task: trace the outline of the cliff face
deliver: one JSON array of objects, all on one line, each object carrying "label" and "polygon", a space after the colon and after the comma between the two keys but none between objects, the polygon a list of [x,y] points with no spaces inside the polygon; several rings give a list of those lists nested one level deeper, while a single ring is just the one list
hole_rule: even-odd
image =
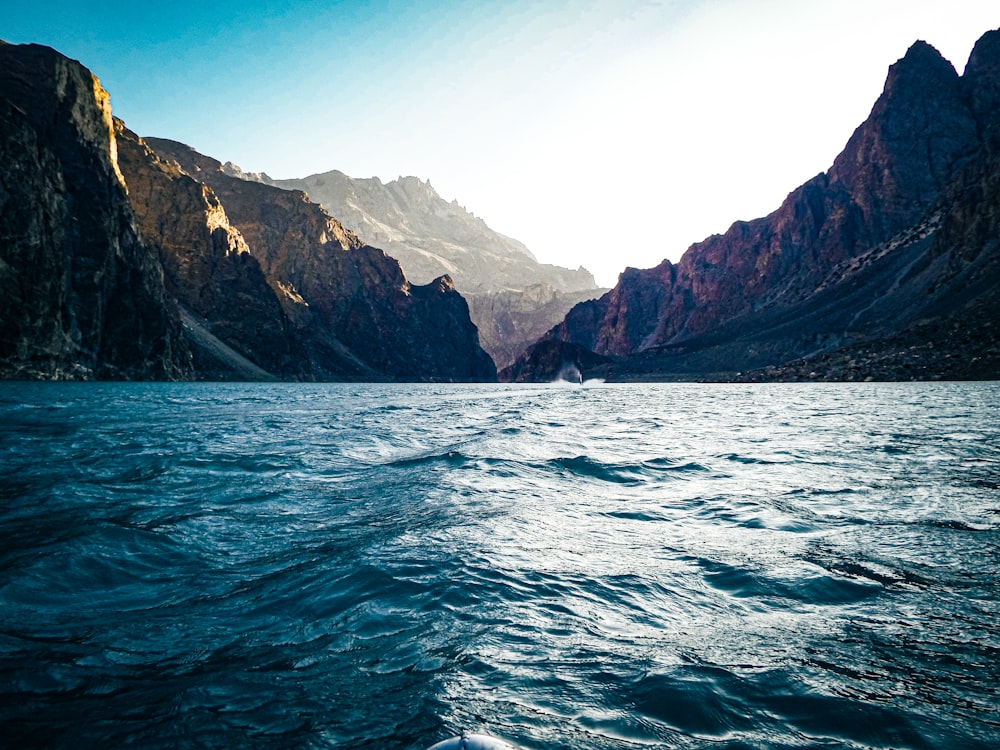
[{"label": "cliff face", "polygon": [[384,183],[377,178],[359,179],[334,171],[293,180],[273,180],[264,174],[247,173],[229,162],[222,167],[229,176],[305,192],[351,230],[399,260],[408,278],[424,284],[446,273],[469,303],[471,316],[479,331],[481,343],[500,367],[510,363],[537,338],[560,321],[577,302],[598,297],[605,290],[597,289],[593,276],[582,267],[574,270],[539,263],[523,244],[494,231],[455,202],[446,202],[429,183],[410,176]]},{"label": "cliff face", "polygon": [[[119,165],[129,187],[129,197],[145,241],[157,250],[165,272],[167,288],[186,312],[200,320],[211,334],[268,373],[278,377],[298,377],[305,374],[300,364],[301,355],[277,298],[239,231],[232,227],[221,204],[210,188],[186,175],[176,164],[164,162],[137,136],[116,120]],[[191,342],[200,377],[226,377],[226,369],[193,338]]]},{"label": "cliff face", "polygon": [[[983,285],[947,284],[948,269],[963,265],[962,257],[996,254],[987,237],[992,209],[985,185],[992,179],[998,117],[998,32],[990,32],[978,43],[963,78],[930,46],[919,41],[890,69],[884,92],[829,171],[793,191],[777,211],[762,219],[734,224],[729,231],[692,246],[675,266],[667,261],[652,270],[627,269],[614,289],[594,304],[577,306],[547,337],[577,343],[597,352],[627,358],[617,369],[630,377],[717,374],[770,366],[897,334],[926,316],[958,315],[957,299],[984,291]],[[972,204],[964,196],[978,189],[981,201]],[[968,234],[977,223],[983,226],[976,239]]]},{"label": "cliff face", "polygon": [[140,239],[117,161],[117,150],[108,95],[94,75],[81,65],[43,46],[0,44],[0,305],[0,377],[73,378],[173,379],[192,376],[190,354],[182,335],[177,309],[165,289],[159,259]]},{"label": "cliff face", "polygon": [[384,379],[494,380],[495,366],[479,345],[476,329],[469,319],[468,306],[449,279],[443,277],[423,286],[410,285],[397,262],[380,250],[366,245],[301,192],[284,190],[260,182],[248,181],[225,174],[220,162],[200,154],[185,145],[161,139],[145,139],[152,149],[166,161],[173,161],[191,177],[209,187],[218,198],[233,226],[239,231],[264,274],[307,357],[309,371],[317,378],[343,377]]},{"label": "cliff face", "polygon": [[408,284],[397,262],[361,242],[303,195],[224,176],[219,164],[178,144],[160,142],[175,160],[160,158],[149,145],[112,118],[108,96],[91,72],[47,47],[0,45],[0,377],[46,378],[494,380],[495,366],[479,345],[466,303],[445,277],[420,288]]}]

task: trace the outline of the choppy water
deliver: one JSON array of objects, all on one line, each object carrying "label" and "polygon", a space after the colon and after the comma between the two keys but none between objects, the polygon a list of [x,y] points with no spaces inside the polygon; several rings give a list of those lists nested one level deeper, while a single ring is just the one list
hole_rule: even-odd
[{"label": "choppy water", "polygon": [[12,747],[422,748],[464,729],[498,735],[524,748],[590,748],[993,747],[1000,745],[1000,392],[999,384],[512,386],[109,384],[0,384],[0,744]]}]

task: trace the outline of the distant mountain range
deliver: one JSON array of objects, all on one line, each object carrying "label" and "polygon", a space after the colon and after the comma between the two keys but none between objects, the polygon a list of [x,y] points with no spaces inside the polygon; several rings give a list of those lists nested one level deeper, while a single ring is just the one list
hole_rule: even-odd
[{"label": "distant mountain range", "polygon": [[734,223],[728,231],[691,246],[677,264],[666,261],[649,270],[625,269],[614,289],[596,300],[579,304],[500,377],[509,380],[550,380],[570,363],[586,377],[649,380],[879,380],[1000,378],[1000,31],[990,31],[978,41],[962,76],[930,45],[917,41],[890,70],[882,95],[829,169],[793,191],[775,212],[758,220]]},{"label": "distant mountain range", "polygon": [[440,197],[429,182],[413,177],[403,177],[384,184],[378,178],[356,179],[336,170],[299,179],[275,180],[263,173],[248,173],[229,161],[221,167],[228,175],[305,193],[363,239],[400,261],[408,280],[424,284],[446,273],[469,303],[472,320],[477,326],[482,344],[499,366],[506,366],[562,318],[576,303],[598,297],[607,290],[598,288],[592,275],[582,267],[572,270],[538,262],[525,245],[494,231],[455,201],[449,203]]}]

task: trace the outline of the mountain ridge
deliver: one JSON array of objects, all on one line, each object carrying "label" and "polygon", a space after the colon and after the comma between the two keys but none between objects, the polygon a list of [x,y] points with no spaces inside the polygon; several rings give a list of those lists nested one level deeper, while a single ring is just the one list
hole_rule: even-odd
[{"label": "mountain ridge", "polygon": [[378,178],[353,178],[336,169],[299,179],[274,180],[264,173],[248,173],[229,161],[221,167],[230,176],[292,190],[301,190],[368,243],[379,247],[400,262],[408,278],[422,284],[446,273],[469,303],[471,316],[479,331],[481,343],[500,366],[508,364],[532,342],[561,319],[578,301],[597,297],[606,290],[598,288],[592,275],[582,267],[574,270],[539,262],[524,244],[494,230],[456,201],[444,201],[429,182],[409,175],[384,183]]},{"label": "mountain ridge", "polygon": [[[182,170],[213,190],[252,250],[292,327],[296,330],[306,350],[316,354],[309,367],[325,376],[378,379],[377,372],[406,379],[422,376],[434,379],[487,380],[495,378],[495,367],[479,346],[476,329],[468,318],[468,306],[447,277],[440,277],[423,286],[409,283],[397,261],[364,242],[304,194],[225,174],[222,163],[179,142],[160,138],[143,139],[161,157],[178,164]],[[465,363],[457,354],[465,349],[469,352]]]},{"label": "mountain ridge", "polygon": [[[625,269],[614,289],[599,300],[579,305],[542,338],[574,343],[598,354],[622,359],[614,368],[620,377],[734,379],[745,370],[765,368],[898,334],[932,308],[947,309],[946,296],[961,293],[934,283],[945,261],[935,266],[931,256],[977,255],[996,252],[980,238],[965,248],[936,246],[934,238],[956,211],[977,212],[991,227],[996,225],[996,203],[962,208],[961,186],[977,179],[976,168],[995,169],[990,150],[998,114],[997,34],[989,31],[976,46],[963,77],[927,42],[916,42],[888,72],[884,91],[828,170],[793,190],[779,208],[764,218],[734,223],[726,232],[693,244],[676,264],[666,261],[649,270]],[[552,373],[531,365],[530,355],[502,378],[549,379]],[[835,283],[827,278],[839,265],[869,259]],[[840,316],[846,298],[858,300],[854,316]],[[884,251],[878,264],[871,254],[881,246]],[[953,304],[948,315],[961,314]]]},{"label": "mountain ridge", "polygon": [[397,261],[362,242],[302,194],[223,176],[219,163],[178,144],[189,169],[166,157],[113,118],[108,94],[90,70],[46,46],[0,44],[0,326],[0,377],[48,379],[272,379],[295,380],[495,380],[495,366],[481,347],[465,301],[446,277],[420,287],[407,281]]}]

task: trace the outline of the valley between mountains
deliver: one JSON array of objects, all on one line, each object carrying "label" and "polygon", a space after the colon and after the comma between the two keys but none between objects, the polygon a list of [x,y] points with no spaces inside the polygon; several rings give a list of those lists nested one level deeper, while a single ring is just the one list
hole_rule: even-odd
[{"label": "valley between mountains", "polygon": [[30,379],[376,381],[549,381],[570,370],[580,379],[737,381],[997,379],[1000,368],[1000,30],[982,36],[961,76],[928,42],[917,42],[890,68],[883,93],[827,171],[796,188],[774,212],[693,244],[679,260],[648,269],[625,268],[613,290],[598,289],[589,271],[541,264],[524,244],[495,232],[455,201],[447,202],[425,181],[411,176],[385,183],[329,171],[294,180],[273,180],[171,140],[137,135],[112,114],[109,95],[84,65],[44,46],[0,44],[0,378]]}]

